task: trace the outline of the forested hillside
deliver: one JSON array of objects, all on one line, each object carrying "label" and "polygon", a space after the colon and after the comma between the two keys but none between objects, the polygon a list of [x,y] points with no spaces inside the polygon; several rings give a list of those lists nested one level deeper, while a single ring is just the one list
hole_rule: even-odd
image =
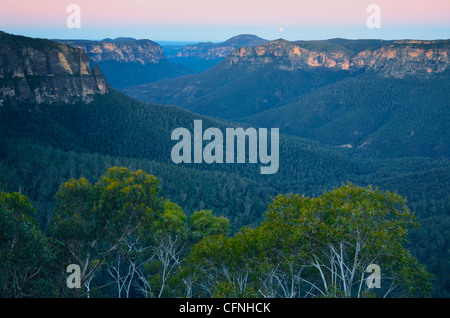
[{"label": "forested hillside", "polygon": [[[212,126],[220,128],[242,126],[221,120],[202,117],[178,108],[135,101],[115,91],[103,96],[96,96],[91,104],[80,103],[69,107],[65,104],[46,105],[38,108],[27,104],[5,105],[0,113],[2,125],[2,156],[0,168],[0,188],[4,191],[19,191],[32,199],[38,211],[37,216],[44,229],[48,227],[54,208],[53,197],[61,183],[71,178],[85,177],[94,181],[110,167],[120,165],[135,169],[142,169],[160,178],[164,196],[178,203],[188,215],[199,209],[211,209],[218,215],[230,218],[233,233],[248,224],[257,225],[271,198],[280,193],[300,193],[314,196],[350,181],[360,185],[374,185],[386,190],[397,191],[408,198],[408,204],[416,212],[423,227],[412,232],[417,241],[411,247],[412,251],[420,254],[425,258],[419,259],[434,269],[434,273],[441,273],[448,265],[445,252],[449,234],[441,233],[444,243],[426,251],[420,247],[431,228],[445,226],[447,218],[450,179],[448,160],[413,159],[379,160],[353,158],[344,151],[325,147],[315,142],[294,137],[280,136],[280,171],[274,175],[260,175],[258,167],[250,164],[230,165],[223,164],[178,166],[170,162],[170,151],[175,142],[170,140],[170,132],[176,127],[187,127],[192,130],[193,119],[203,119],[204,128]],[[444,292],[446,281],[437,281],[438,294]],[[435,243],[430,237],[430,245],[434,247]]]},{"label": "forested hillside", "polygon": [[355,153],[380,157],[398,157],[421,156],[438,158],[450,156],[448,146],[450,138],[446,128],[449,117],[449,44],[449,40],[433,41],[390,41],[333,39],[326,41],[293,41],[277,40],[252,48],[246,47],[233,50],[225,60],[203,73],[124,89],[126,94],[144,101],[177,105],[200,114],[244,122],[263,127],[279,127],[282,133],[313,139],[331,146],[352,148]]},{"label": "forested hillside", "polygon": [[58,40],[58,42],[80,49],[86,52],[90,59],[92,66],[98,65],[107,79],[109,84],[114,87],[120,89],[125,87],[154,82],[164,79],[177,77],[194,73],[194,71],[185,66],[178,63],[173,63],[167,60],[162,47],[153,41],[145,39],[138,40],[133,38],[118,38],[114,39],[104,39],[100,41],[76,40]]},{"label": "forested hillside", "polygon": [[319,89],[284,106],[242,119],[243,121],[263,127],[279,127],[284,133],[313,139],[334,146],[342,146],[354,148],[356,152],[379,157],[406,157],[413,156],[436,157],[450,157],[450,137],[447,127],[449,116],[450,84],[450,72],[430,78],[420,79],[416,78],[392,79],[371,75],[365,75],[344,80]]},{"label": "forested hillside", "polygon": [[[300,290],[292,290],[293,297],[354,296],[355,289],[346,289],[346,280],[337,284],[334,278],[331,290],[316,289],[304,295],[304,279],[317,286],[320,279],[316,272],[307,270],[307,277],[289,272],[289,268],[311,268],[311,262],[319,259],[318,271],[340,244],[347,260],[363,245],[367,256],[355,270],[361,272],[371,259],[380,255],[399,287],[399,295],[448,296],[450,291],[448,214],[450,207],[450,167],[447,155],[448,77],[445,72],[423,80],[389,78],[327,70],[285,72],[256,67],[252,76],[242,74],[231,68],[220,76],[214,71],[223,67],[219,65],[201,75],[205,80],[190,88],[207,99],[209,90],[217,89],[218,95],[229,101],[241,96],[243,101],[272,96],[281,108],[279,114],[270,114],[271,118],[248,117],[245,124],[197,114],[175,106],[141,102],[105,85],[100,93],[91,92],[88,99],[42,101],[23,99],[19,88],[0,105],[0,246],[8,253],[0,253],[0,295],[8,297],[51,296],[74,296],[64,288],[64,268],[74,257],[85,265],[84,288],[88,293],[94,275],[98,284],[119,282],[123,272],[109,261],[123,259],[130,266],[140,266],[131,273],[142,276],[140,287],[125,295],[151,297],[211,296],[238,297],[268,296],[287,297],[290,293],[280,294],[285,286],[272,284],[292,279]],[[171,151],[176,142],[171,140],[172,130],[182,127],[193,131],[194,120],[202,120],[204,129],[211,127],[221,129],[259,125],[279,125],[298,135],[307,134],[320,141],[284,134],[280,134],[279,169],[275,175],[261,175],[258,164],[174,164],[171,159]],[[17,52],[15,45],[30,44],[58,51],[63,46],[73,56],[86,56],[81,51],[47,41],[20,38],[22,42],[5,41],[6,51]],[[10,91],[10,83],[17,89],[17,77],[6,72],[0,83],[3,94]],[[370,138],[376,147],[392,153],[363,152],[363,138]],[[93,290],[91,296],[122,296],[120,289]],[[29,81],[38,86],[54,75],[50,72],[44,76],[29,75]],[[16,55],[4,54],[3,65],[22,66]],[[82,75],[73,71],[60,74],[76,83]],[[171,253],[176,257],[165,263],[161,253]],[[51,64],[54,60],[52,51],[41,58]],[[365,82],[382,91],[364,91]],[[373,296],[371,292],[360,288],[356,295]],[[30,274],[40,278],[22,286]],[[168,275],[166,270],[173,265],[178,275]],[[314,234],[321,238],[319,246],[312,243]],[[186,90],[165,103],[183,98]],[[85,62],[86,76],[95,77]],[[261,107],[257,112],[269,109],[261,98]],[[354,137],[351,129],[357,129],[362,135]],[[300,108],[306,117],[294,116]],[[303,246],[302,254],[296,254],[297,246]],[[68,66],[60,56],[58,65]],[[287,92],[277,96],[272,89]],[[20,268],[20,278],[11,268]],[[201,97],[193,93],[191,103]],[[187,77],[179,81],[192,81],[194,77]],[[43,91],[55,93],[53,86]],[[338,146],[348,142],[353,148]],[[433,282],[427,272],[436,275]],[[302,131],[300,125],[311,125]],[[367,121],[356,126],[359,119]],[[374,237],[379,245],[372,246]],[[159,82],[162,88],[169,82]],[[224,106],[222,110],[235,111]]]}]

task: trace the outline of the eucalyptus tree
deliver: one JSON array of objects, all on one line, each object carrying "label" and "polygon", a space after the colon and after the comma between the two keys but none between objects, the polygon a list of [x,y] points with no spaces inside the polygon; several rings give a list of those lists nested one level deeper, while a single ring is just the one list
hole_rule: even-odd
[{"label": "eucalyptus tree", "polygon": [[0,297],[12,297],[16,298],[27,297],[48,297],[53,296],[52,285],[52,272],[55,258],[50,241],[41,231],[37,222],[34,218],[35,210],[28,198],[18,193],[4,193],[0,192]]},{"label": "eucalyptus tree", "polygon": [[348,184],[315,198],[291,194],[277,196],[269,206],[260,227],[243,229],[231,238],[222,235],[206,237],[193,248],[189,262],[199,278],[199,289],[208,296],[259,297],[360,297],[429,296],[431,291],[431,276],[410,252],[405,248],[409,227],[415,225],[414,216],[401,196],[369,187],[363,188]]},{"label": "eucalyptus tree", "polygon": [[[83,178],[78,180],[72,179],[62,185],[55,196],[56,206],[56,213],[52,223],[53,239],[59,243],[57,251],[61,266],[73,263],[81,266],[81,285],[90,290],[89,284],[97,272],[114,257],[118,251],[138,237],[146,237],[152,227],[152,223],[161,216],[163,209],[163,201],[160,194],[159,179],[140,170],[134,172],[122,167],[112,167],[95,184],[91,184],[87,179]],[[79,290],[78,295],[82,295]]]}]

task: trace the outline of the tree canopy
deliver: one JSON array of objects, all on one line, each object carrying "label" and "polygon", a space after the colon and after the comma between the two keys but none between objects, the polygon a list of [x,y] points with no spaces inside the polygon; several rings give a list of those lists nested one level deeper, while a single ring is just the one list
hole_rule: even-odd
[{"label": "tree canopy", "polygon": [[[244,229],[233,237],[215,236],[205,238],[193,248],[190,260],[197,273],[209,284],[202,283],[205,292],[211,296],[222,295],[239,297],[246,295],[273,297],[350,297],[377,296],[428,296],[431,290],[430,276],[405,247],[409,225],[414,225],[414,217],[401,196],[369,187],[363,188],[348,184],[316,198],[310,198],[293,194],[277,196],[269,206],[262,224],[255,228]],[[366,281],[370,274],[366,271],[371,263],[381,267],[381,290],[369,289]]]},{"label": "tree canopy", "polygon": [[[112,167],[94,185],[84,178],[63,183],[55,196],[56,210],[48,236],[43,233],[34,217],[35,211],[29,199],[18,193],[0,193],[0,295],[7,297],[39,297],[48,296],[71,297],[276,297],[363,297],[430,296],[432,277],[406,248],[409,227],[418,225],[403,196],[370,187],[360,187],[348,184],[312,198],[296,194],[277,195],[269,204],[263,220],[258,226],[244,228],[230,236],[230,221],[207,210],[194,211],[189,217],[178,204],[161,197],[159,179],[141,170],[132,171],[123,167]],[[66,267],[73,263],[80,267],[81,288],[72,291],[66,285]],[[379,276],[373,276],[372,268],[379,268]]]}]

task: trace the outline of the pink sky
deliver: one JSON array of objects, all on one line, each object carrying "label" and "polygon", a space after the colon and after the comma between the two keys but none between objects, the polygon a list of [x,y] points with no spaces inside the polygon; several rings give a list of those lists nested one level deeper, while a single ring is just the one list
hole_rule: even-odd
[{"label": "pink sky", "polygon": [[358,24],[365,21],[367,17],[365,9],[369,3],[377,3],[382,9],[382,16],[384,25],[427,26],[450,26],[450,0],[316,0],[312,1],[288,0],[105,0],[0,0],[0,29],[7,27],[57,27],[64,23],[67,17],[66,8],[68,4],[75,3],[81,7],[84,26],[116,26],[185,25],[252,25],[265,26],[269,25],[298,26],[333,25],[337,26]]},{"label": "pink sky", "polygon": [[[58,38],[101,39],[107,37],[129,36],[164,41],[222,41],[237,34],[250,33],[269,39],[285,38],[289,40],[312,39],[326,39],[336,37],[356,38],[411,39],[450,39],[450,0],[262,0],[0,0],[0,30],[12,33],[35,37]],[[81,9],[81,29],[67,29],[66,21],[69,14],[65,10],[69,4],[78,4]],[[371,29],[367,27],[366,20],[369,15],[366,11],[367,6],[373,3],[381,7],[381,29]]]}]

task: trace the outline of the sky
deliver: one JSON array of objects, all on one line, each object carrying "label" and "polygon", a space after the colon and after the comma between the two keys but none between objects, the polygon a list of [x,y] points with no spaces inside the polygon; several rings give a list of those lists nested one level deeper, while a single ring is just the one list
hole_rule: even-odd
[{"label": "sky", "polygon": [[[219,42],[239,34],[254,34],[269,40],[281,38],[289,40],[318,40],[338,37],[356,39],[366,38],[389,39],[450,39],[450,0],[316,0],[312,1],[294,0],[0,0],[0,30],[15,34],[54,39],[88,39],[97,40],[105,38],[125,37],[145,38],[157,41],[180,41],[193,42],[206,41]],[[80,28],[68,28],[67,20],[73,11],[67,12],[67,7],[74,3],[80,7]],[[376,4],[380,9],[379,19],[381,28],[369,28],[366,21],[374,12],[367,12],[367,7],[371,4]]]}]

